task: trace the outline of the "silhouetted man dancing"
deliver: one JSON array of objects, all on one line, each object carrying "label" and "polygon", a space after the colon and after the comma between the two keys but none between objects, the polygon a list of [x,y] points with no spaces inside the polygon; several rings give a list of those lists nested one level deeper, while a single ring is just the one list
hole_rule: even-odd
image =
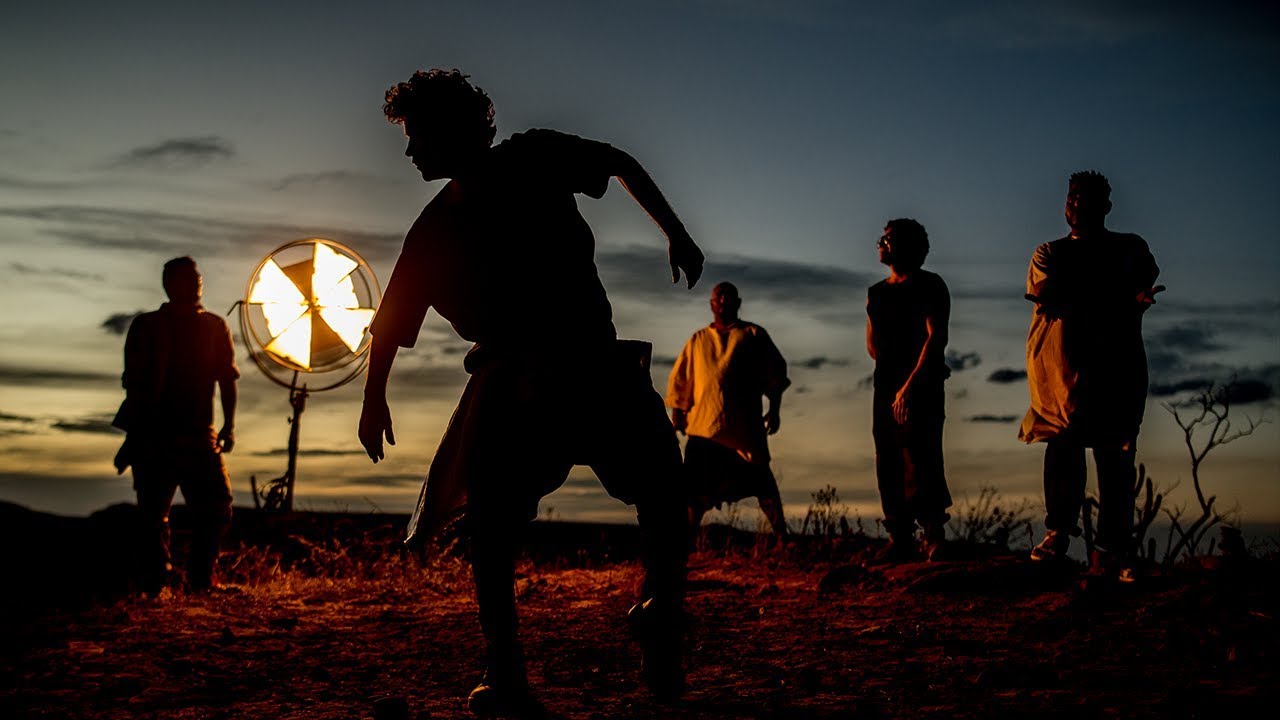
[{"label": "silhouetted man dancing", "polygon": [[[206,312],[201,305],[202,278],[192,257],[179,257],[164,264],[163,285],[169,299],[159,310],[138,315],[130,326],[125,342],[123,383],[127,397],[114,423],[129,434],[115,461],[119,473],[132,464],[138,507],[142,517],[141,579],[143,591],[154,594],[161,590],[171,572],[169,514],[176,489],[180,487],[192,517],[193,532],[186,577],[189,589],[197,592],[212,589],[219,542],[232,517],[232,492],[222,455],[233,450],[238,371],[228,325],[220,316]],[[219,433],[213,431],[213,401],[215,384],[221,397],[223,424]]]},{"label": "silhouetted man dancing", "polygon": [[950,295],[943,278],[921,268],[929,251],[928,233],[918,221],[903,218],[889,221],[877,245],[879,261],[890,268],[889,276],[868,289],[866,347],[874,361],[873,432],[876,454],[876,473],[889,541],[875,559],[881,562],[904,562],[920,557],[914,533],[917,523],[923,529],[923,552],[928,559],[939,559],[952,500],[946,482],[943,463],[944,383],[951,373],[943,357],[949,334]]},{"label": "silhouetted man dancing", "polygon": [[[685,450],[686,476],[690,485],[690,524],[695,531],[706,511],[725,502],[736,502],[747,497],[756,497],[775,534],[786,535],[787,527],[777,483],[771,470],[767,436],[779,431],[781,396],[790,383],[782,354],[762,327],[738,318],[742,300],[735,285],[724,281],[713,288],[710,303],[714,322],[696,332],[684,346],[669,376],[667,400],[674,428],[689,435]],[[769,399],[768,413],[763,412],[762,396]]]},{"label": "silhouetted man dancing", "polygon": [[1027,367],[1031,403],[1018,435],[1025,443],[1045,441],[1044,479],[1046,512],[1046,538],[1030,553],[1033,561],[1064,558],[1072,535],[1079,534],[1078,522],[1084,498],[1086,481],[1085,448],[1092,448],[1097,469],[1099,500],[1097,552],[1089,561],[1097,571],[1119,574],[1132,537],[1136,440],[1144,412],[1148,378],[1141,328],[1142,317],[1164,286],[1152,286],[1160,272],[1146,242],[1139,235],[1111,232],[1103,224],[1111,208],[1109,181],[1099,173],[1087,171],[1071,175],[1065,209],[1070,235],[1038,246],[1029,265],[1026,298],[1035,304],[1027,344]]},{"label": "silhouetted man dancing", "polygon": [[590,464],[610,494],[636,507],[645,538],[648,599],[630,613],[641,630],[645,681],[660,698],[675,699],[683,688],[679,631],[685,581],[687,529],[678,442],[648,375],[649,345],[617,340],[610,307],[594,263],[594,237],[575,205],[575,193],[600,199],[615,176],[667,235],[673,283],[683,271],[691,288],[702,273],[703,256],[648,174],[631,155],[605,144],[547,130],[529,130],[494,146],[494,108],[488,96],[456,70],[420,71],[387,91],[384,114],[405,129],[408,155],[425,180],[450,179],[411,226],[372,328],[373,345],[358,435],[373,461],[383,458],[383,437],[395,444],[385,388],[398,347],[413,347],[428,308],[435,307],[463,338],[476,343],[463,362],[471,376],[431,466],[409,534],[430,534],[464,503],[481,624],[486,639],[486,672],[468,700],[475,713],[535,712],[516,631],[514,565],[521,531],[536,514],[539,499],[562,484],[573,464]]}]

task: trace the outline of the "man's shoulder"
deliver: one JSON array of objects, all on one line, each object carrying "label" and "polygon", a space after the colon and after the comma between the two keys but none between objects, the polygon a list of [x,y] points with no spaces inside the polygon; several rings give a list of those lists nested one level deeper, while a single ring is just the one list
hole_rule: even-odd
[{"label": "man's shoulder", "polygon": [[939,274],[926,270],[922,269],[918,271],[917,279],[921,284],[929,287],[946,289],[946,284],[943,278]]},{"label": "man's shoulder", "polygon": [[1110,236],[1111,243],[1133,248],[1140,248],[1145,249],[1149,246],[1143,237],[1135,233],[1108,231]]},{"label": "man's shoulder", "polygon": [[207,309],[201,309],[197,316],[197,321],[201,326],[210,330],[228,330],[229,328],[227,321],[219,315],[208,311]]}]

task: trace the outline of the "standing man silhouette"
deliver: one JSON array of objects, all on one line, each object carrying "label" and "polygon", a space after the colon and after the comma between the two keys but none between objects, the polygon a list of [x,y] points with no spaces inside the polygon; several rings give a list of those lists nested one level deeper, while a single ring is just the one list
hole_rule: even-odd
[{"label": "standing man silhouette", "polygon": [[433,306],[473,347],[464,360],[470,379],[433,460],[409,536],[432,534],[455,510],[465,507],[480,620],[486,643],[486,673],[468,699],[475,713],[535,712],[517,632],[513,569],[522,530],[536,514],[539,499],[562,484],[573,464],[590,464],[610,494],[636,507],[645,543],[647,597],[633,609],[629,619],[640,628],[644,679],[658,698],[672,700],[682,692],[681,629],[688,538],[678,442],[648,375],[649,344],[617,340],[610,305],[594,264],[594,237],[575,204],[576,193],[600,199],[614,176],[667,235],[673,283],[684,273],[691,289],[702,272],[703,256],[651,178],[632,156],[607,144],[547,130],[530,130],[495,145],[494,105],[457,70],[420,71],[387,91],[384,112],[389,121],[402,125],[409,142],[405,152],[425,180],[450,179],[411,226],[372,328],[373,342],[358,437],[375,463],[383,457],[383,438],[394,444],[387,394],[388,377],[398,347],[413,347],[428,308]]},{"label": "standing man silhouette", "polygon": [[948,288],[940,276],[921,268],[929,251],[928,233],[918,221],[904,218],[889,221],[877,245],[879,261],[890,268],[890,276],[868,289],[866,347],[874,361],[873,436],[876,453],[876,473],[889,541],[875,559],[879,562],[901,562],[918,558],[915,525],[922,527],[924,555],[929,559],[939,559],[952,500],[946,482],[943,463],[944,381],[951,373],[943,358],[949,331],[950,299]]},{"label": "standing man silhouette", "polygon": [[[710,303],[714,322],[694,333],[680,353],[669,376],[667,400],[674,428],[688,436],[685,452],[686,476],[690,485],[690,528],[697,530],[706,511],[725,502],[733,502],[755,496],[776,535],[788,534],[777,482],[771,470],[767,436],[779,431],[782,394],[789,385],[785,360],[763,327],[739,319],[742,300],[736,286],[724,281],[713,288]],[[762,396],[769,399],[768,413],[762,411]]]},{"label": "standing man silhouette", "polygon": [[[223,318],[205,311],[200,303],[203,280],[192,257],[179,257],[164,264],[162,279],[169,301],[155,311],[139,315],[130,326],[125,342],[123,384],[127,396],[113,424],[129,433],[114,463],[120,473],[132,464],[138,507],[142,517],[141,588],[152,595],[162,590],[171,572],[169,514],[175,492],[180,486],[192,517],[192,535],[186,578],[189,589],[200,593],[215,586],[214,568],[220,540],[232,517],[232,492],[222,455],[233,451],[238,372],[229,328]],[[213,428],[213,401],[215,384],[220,395],[224,425],[215,435]]]},{"label": "standing man silhouette", "polygon": [[1031,403],[1018,435],[1025,442],[1045,442],[1044,479],[1046,512],[1046,538],[1030,552],[1033,561],[1064,558],[1072,536],[1079,533],[1078,523],[1086,486],[1085,448],[1092,448],[1097,469],[1099,500],[1097,550],[1089,562],[1097,571],[1126,578],[1124,562],[1132,536],[1136,440],[1144,412],[1148,377],[1141,328],[1142,317],[1164,286],[1153,286],[1160,271],[1146,243],[1139,235],[1109,231],[1103,223],[1112,206],[1109,182],[1100,172],[1084,171],[1071,175],[1065,207],[1068,236],[1038,246],[1029,265],[1026,298],[1035,304],[1027,344],[1027,368]]}]

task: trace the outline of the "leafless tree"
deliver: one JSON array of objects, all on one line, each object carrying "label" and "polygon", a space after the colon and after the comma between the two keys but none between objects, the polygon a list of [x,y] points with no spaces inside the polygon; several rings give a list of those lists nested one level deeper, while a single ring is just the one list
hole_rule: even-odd
[{"label": "leafless tree", "polygon": [[1209,453],[1215,449],[1252,434],[1266,419],[1255,420],[1245,414],[1246,426],[1234,427],[1230,415],[1233,392],[1236,382],[1234,378],[1223,386],[1211,384],[1187,400],[1176,403],[1163,403],[1164,408],[1171,413],[1184,435],[1184,440],[1191,464],[1192,482],[1200,513],[1193,521],[1187,514],[1185,505],[1172,509],[1167,507],[1163,510],[1170,520],[1169,535],[1163,560],[1165,564],[1171,564],[1184,554],[1191,556],[1196,555],[1210,529],[1229,518],[1232,513],[1221,513],[1215,508],[1216,496],[1206,496],[1200,474],[1201,467]]}]

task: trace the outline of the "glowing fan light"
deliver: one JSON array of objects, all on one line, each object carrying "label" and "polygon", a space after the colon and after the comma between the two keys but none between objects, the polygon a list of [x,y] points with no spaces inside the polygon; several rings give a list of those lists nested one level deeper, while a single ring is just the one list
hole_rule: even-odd
[{"label": "glowing fan light", "polygon": [[358,353],[375,311],[372,307],[361,307],[352,275],[360,266],[359,262],[336,251],[323,241],[314,241],[311,260],[281,268],[273,257],[263,262],[249,293],[248,302],[261,307],[269,339],[263,348],[265,352],[309,372],[316,353],[333,347],[335,338],[352,353]]},{"label": "glowing fan light", "polygon": [[359,376],[367,367],[371,337],[368,332],[381,295],[372,269],[354,250],[327,238],[305,238],[281,245],[260,262],[248,282],[244,299],[239,302],[240,334],[253,362],[270,381],[288,389],[292,412],[288,445],[288,465],[284,474],[260,484],[254,475],[249,478],[255,506],[268,511],[292,510],[298,463],[301,417],[310,394],[341,387]]}]

